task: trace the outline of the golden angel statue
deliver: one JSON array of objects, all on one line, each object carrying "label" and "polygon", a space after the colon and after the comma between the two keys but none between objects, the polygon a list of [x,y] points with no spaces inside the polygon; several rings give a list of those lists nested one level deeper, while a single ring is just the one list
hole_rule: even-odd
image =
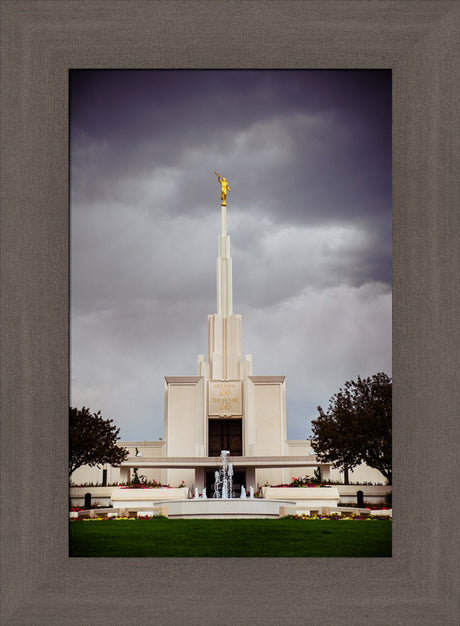
[{"label": "golden angel statue", "polygon": [[218,181],[221,185],[221,205],[226,206],[226,200],[227,192],[230,192],[231,190],[227,181],[226,181],[225,177],[221,177],[217,172],[213,172],[217,175]]}]

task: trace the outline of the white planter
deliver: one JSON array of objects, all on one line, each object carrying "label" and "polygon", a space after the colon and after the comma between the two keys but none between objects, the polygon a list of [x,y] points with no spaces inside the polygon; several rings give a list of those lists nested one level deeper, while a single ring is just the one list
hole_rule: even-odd
[{"label": "white planter", "polygon": [[295,488],[285,487],[262,487],[263,497],[266,499],[280,499],[296,501],[299,504],[304,504],[315,507],[318,506],[324,507],[333,506],[337,506],[339,498],[339,494],[336,487],[301,487]]},{"label": "white planter", "polygon": [[112,490],[111,501],[113,508],[122,508],[126,506],[146,506],[157,501],[174,500],[183,500],[187,499],[188,493],[188,487],[178,488],[157,488],[133,489],[116,487]]}]

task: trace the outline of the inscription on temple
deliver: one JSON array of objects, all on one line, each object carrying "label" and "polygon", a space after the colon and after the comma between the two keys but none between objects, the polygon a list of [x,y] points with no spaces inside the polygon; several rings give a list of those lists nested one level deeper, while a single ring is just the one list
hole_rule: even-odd
[{"label": "inscription on temple", "polygon": [[224,416],[242,416],[242,392],[241,381],[209,381],[209,415]]}]

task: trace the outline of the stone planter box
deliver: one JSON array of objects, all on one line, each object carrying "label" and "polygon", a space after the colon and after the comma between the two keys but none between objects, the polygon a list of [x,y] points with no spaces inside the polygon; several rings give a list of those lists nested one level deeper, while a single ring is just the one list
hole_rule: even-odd
[{"label": "stone planter box", "polygon": [[71,506],[82,507],[84,506],[85,493],[91,493],[91,498],[92,504],[95,504],[106,507],[110,505],[110,499],[111,493],[114,487],[104,486],[90,486],[76,487],[72,486],[69,490],[69,494]]},{"label": "stone planter box", "polygon": [[336,485],[340,495],[340,502],[344,504],[356,504],[357,500],[357,493],[359,490],[363,492],[363,499],[370,504],[385,504],[385,494],[392,491],[392,485]]},{"label": "stone planter box", "polygon": [[110,498],[111,493],[115,487],[111,486],[87,486],[79,487],[71,486],[69,492],[70,490],[70,497],[75,498],[83,498],[87,492],[91,493],[93,498]]},{"label": "stone planter box", "polygon": [[156,501],[177,500],[185,500],[188,496],[188,487],[172,488],[156,488],[134,489],[112,488],[111,501],[113,508],[122,508],[134,506],[145,506]]},{"label": "stone planter box", "polygon": [[295,487],[291,488],[275,487],[262,487],[262,491],[264,499],[291,500],[295,501],[299,504],[303,504],[314,507],[326,507],[337,506],[339,499],[339,493],[336,487],[317,487],[309,488]]}]

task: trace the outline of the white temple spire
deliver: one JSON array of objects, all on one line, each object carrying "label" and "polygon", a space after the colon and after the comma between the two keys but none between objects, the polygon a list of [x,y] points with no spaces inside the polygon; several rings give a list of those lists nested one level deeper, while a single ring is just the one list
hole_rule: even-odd
[{"label": "white temple spire", "polygon": [[230,256],[230,237],[227,233],[226,214],[226,194],[231,190],[226,180],[215,172],[221,187],[221,233],[218,237],[217,282],[217,314],[208,315],[208,363],[205,365],[204,358],[200,357],[198,365],[198,374],[202,376],[204,371],[210,381],[230,381],[243,380],[245,376],[252,376],[252,363],[251,358],[248,354],[244,363],[242,359],[241,331],[241,315],[233,314],[232,289],[232,260]]}]

